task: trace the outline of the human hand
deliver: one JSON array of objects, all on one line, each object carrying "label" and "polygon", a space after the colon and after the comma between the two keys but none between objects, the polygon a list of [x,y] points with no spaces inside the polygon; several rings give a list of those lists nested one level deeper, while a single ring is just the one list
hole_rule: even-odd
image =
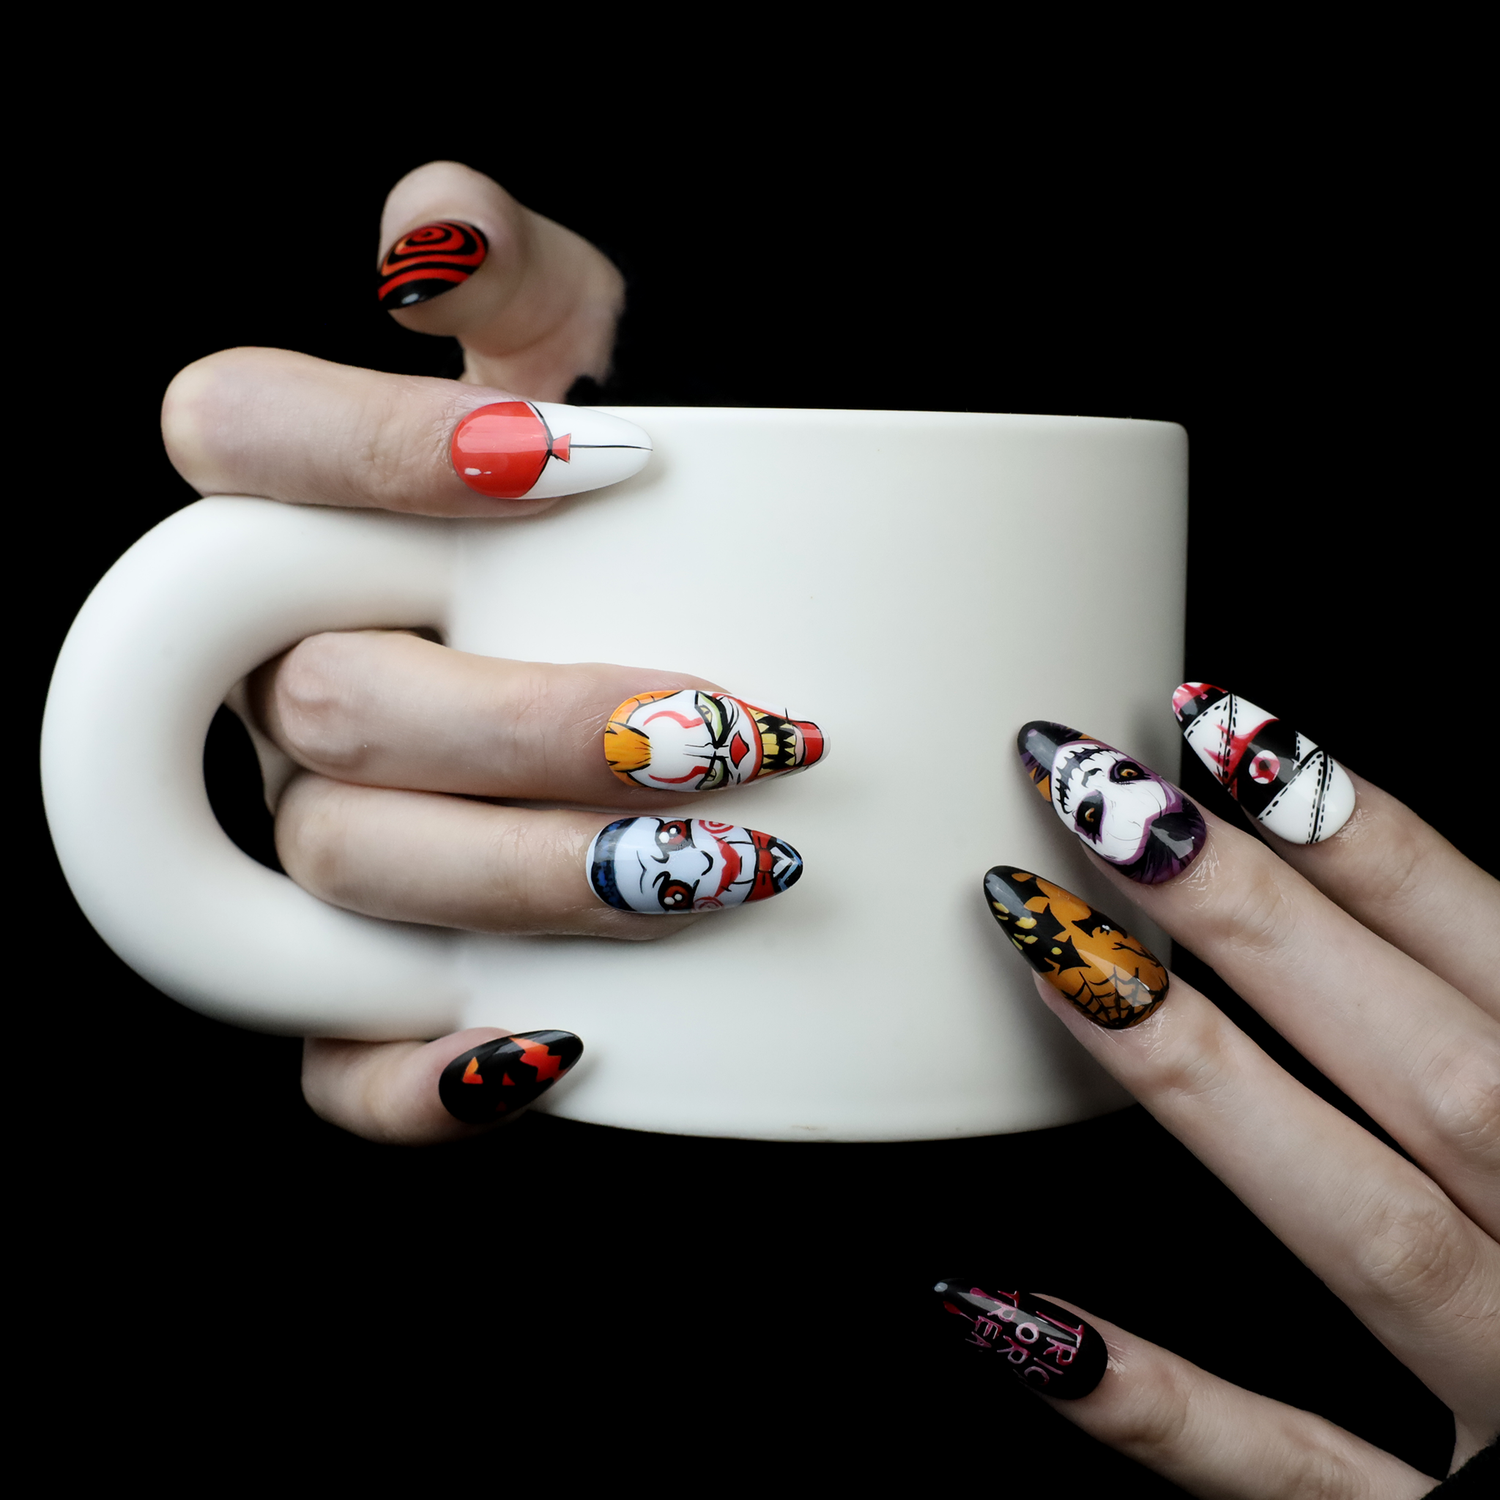
[{"label": "human hand", "polygon": [[[666,820],[650,815],[702,793],[812,765],[823,753],[818,727],[746,703],[693,675],[650,668],[508,662],[461,653],[407,632],[374,630],[314,636],[260,669],[233,699],[260,751],[282,865],[303,888],[336,905],[383,918],[488,931],[648,939],[708,912],[784,892],[800,876],[801,857],[781,839],[708,818]],[[644,461],[639,429],[598,412],[555,405],[580,375],[605,376],[624,287],[614,266],[578,236],[522,208],[491,180],[453,163],[430,163],[396,184],[382,219],[380,296],[395,318],[418,331],[457,336],[466,353],[461,382],[384,375],[272,349],[227,350],[187,366],[168,388],[161,423],[170,459],[199,493],[251,494],[292,503],[378,508],[437,516],[518,516],[546,507],[557,496],[627,477]],[[417,1143],[453,1139],[514,1115],[574,1065],[583,1044],[568,1032],[507,1033],[473,1028],[429,1043],[309,1039],[304,1048],[303,1093],[321,1116],[371,1139]]]},{"label": "human hand", "polygon": [[[999,925],[1038,972],[1038,990],[1081,1044],[1239,1196],[1455,1414],[1455,1469],[1496,1436],[1500,1413],[1500,996],[1490,949],[1500,928],[1500,887],[1403,806],[1252,705],[1204,684],[1183,684],[1173,700],[1189,743],[1248,811],[1260,840],[1200,809],[1146,766],[1072,729],[1039,721],[1021,731],[1022,760],[1038,788],[1123,894],[1215,970],[1410,1153],[1407,1160],[1287,1075],[1201,994],[1176,979],[1116,922],[1035,872],[1002,865],[986,875],[985,890]],[[1199,1496],[1233,1497],[1283,1495],[1420,1496],[1435,1480],[1322,1419],[1234,1386],[1066,1301],[948,1278],[935,1288],[973,1346],[1002,1354],[1008,1368],[1079,1426]],[[1315,1360],[1338,1382],[1337,1355],[1311,1330],[1276,1330],[1296,1358]]]}]

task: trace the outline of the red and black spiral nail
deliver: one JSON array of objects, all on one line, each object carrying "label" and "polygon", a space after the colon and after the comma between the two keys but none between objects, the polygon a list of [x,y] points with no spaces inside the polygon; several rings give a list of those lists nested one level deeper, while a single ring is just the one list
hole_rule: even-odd
[{"label": "red and black spiral nail", "polygon": [[409,231],[393,244],[381,263],[377,275],[377,295],[380,305],[389,310],[412,306],[449,292],[469,279],[483,263],[488,253],[488,238],[475,226],[459,221],[438,221]]},{"label": "red and black spiral nail", "polygon": [[504,1118],[537,1099],[573,1067],[584,1049],[580,1038],[568,1031],[540,1030],[494,1039],[459,1054],[444,1070],[439,1081],[440,1100],[451,1115],[466,1124],[486,1124]]}]

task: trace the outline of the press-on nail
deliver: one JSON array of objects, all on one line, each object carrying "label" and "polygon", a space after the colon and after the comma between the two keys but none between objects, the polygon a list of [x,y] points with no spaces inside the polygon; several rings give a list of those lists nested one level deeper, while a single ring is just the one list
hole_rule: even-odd
[{"label": "press-on nail", "polygon": [[668,690],[645,693],[626,700],[612,713],[603,735],[606,760],[613,773],[625,783],[668,792],[698,792],[720,789],[815,764],[826,752],[820,727],[809,721],[798,721],[730,696],[692,689]]},{"label": "press-on nail", "polygon": [[802,859],[794,848],[774,836],[722,822],[642,816],[619,820],[602,829],[589,846],[587,864],[591,886],[600,898],[617,909],[647,914],[675,914],[713,910],[768,898],[791,887],[802,875]]},{"label": "press-on nail", "polygon": [[556,497],[590,490],[626,479],[643,468],[652,453],[652,441],[642,429],[618,417],[594,409],[551,403],[516,400],[489,404],[471,411],[458,425],[451,440],[451,461],[459,477],[471,488],[490,497],[507,500]]},{"label": "press-on nail", "polygon": [[985,875],[984,888],[993,916],[1029,964],[1094,1022],[1109,1029],[1125,1029],[1145,1019],[1164,999],[1170,982],[1166,969],[1153,954],[1116,922],[1071,892],[1019,867],[996,866]]},{"label": "press-on nail", "polygon": [[466,1124],[485,1124],[512,1113],[535,1100],[573,1067],[584,1049],[579,1037],[567,1031],[542,1030],[521,1033],[485,1042],[458,1055],[444,1070],[439,1081],[440,1099],[450,1114]]},{"label": "press-on nail", "polygon": [[1187,742],[1211,772],[1254,818],[1279,837],[1298,844],[1314,844],[1334,835],[1346,822],[1354,809],[1356,794],[1348,774],[1312,741],[1244,699],[1206,683],[1184,683],[1173,693],[1173,707]]},{"label": "press-on nail", "polygon": [[1029,1388],[1056,1399],[1080,1399],[1095,1391],[1107,1370],[1108,1351],[1099,1333],[1077,1315],[1040,1297],[1021,1291],[990,1292],[967,1281],[941,1280],[933,1287],[946,1312],[964,1321],[966,1341],[984,1352],[996,1352],[1013,1375]]},{"label": "press-on nail", "polygon": [[387,309],[412,306],[446,293],[469,279],[487,257],[488,239],[476,226],[460,221],[439,221],[419,227],[400,237],[386,254],[377,272],[377,295],[381,306]]},{"label": "press-on nail", "polygon": [[1127,877],[1146,884],[1160,883],[1180,873],[1197,856],[1206,838],[1206,826],[1198,808],[1169,782],[1123,752],[1067,726],[1035,720],[1022,728],[1017,740],[1021,759],[1041,795],[1050,801],[1060,820],[1097,854],[1119,868]]}]

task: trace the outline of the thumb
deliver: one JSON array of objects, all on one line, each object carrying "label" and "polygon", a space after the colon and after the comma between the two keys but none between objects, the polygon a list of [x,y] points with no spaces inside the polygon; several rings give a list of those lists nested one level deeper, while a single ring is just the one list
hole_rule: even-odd
[{"label": "thumb", "polygon": [[391,189],[382,214],[377,292],[381,305],[404,326],[426,334],[456,337],[465,350],[465,382],[498,387],[534,400],[560,401],[581,375],[602,381],[608,374],[616,324],[624,303],[624,279],[610,261],[579,235],[525,208],[489,177],[456,162],[431,162],[406,175]]}]

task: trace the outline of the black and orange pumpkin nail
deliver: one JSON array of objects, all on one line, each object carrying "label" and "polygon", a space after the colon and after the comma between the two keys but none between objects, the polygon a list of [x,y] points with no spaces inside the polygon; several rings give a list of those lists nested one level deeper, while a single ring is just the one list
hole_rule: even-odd
[{"label": "black and orange pumpkin nail", "polygon": [[396,240],[381,262],[377,275],[377,295],[380,305],[388,310],[412,306],[446,293],[465,282],[483,263],[488,253],[488,238],[475,226],[459,221],[438,221],[412,230]]},{"label": "black and orange pumpkin nail", "polygon": [[1096,1023],[1109,1029],[1124,1029],[1145,1020],[1165,998],[1170,983],[1166,969],[1154,955],[1117,923],[1079,897],[1033,873],[1015,867],[996,866],[984,878],[985,893],[995,919],[1030,965]]},{"label": "black and orange pumpkin nail", "polygon": [[535,1100],[573,1067],[584,1049],[578,1036],[566,1031],[540,1030],[493,1039],[463,1052],[445,1067],[439,1081],[440,1099],[450,1114],[466,1124],[486,1124],[503,1118]]}]

